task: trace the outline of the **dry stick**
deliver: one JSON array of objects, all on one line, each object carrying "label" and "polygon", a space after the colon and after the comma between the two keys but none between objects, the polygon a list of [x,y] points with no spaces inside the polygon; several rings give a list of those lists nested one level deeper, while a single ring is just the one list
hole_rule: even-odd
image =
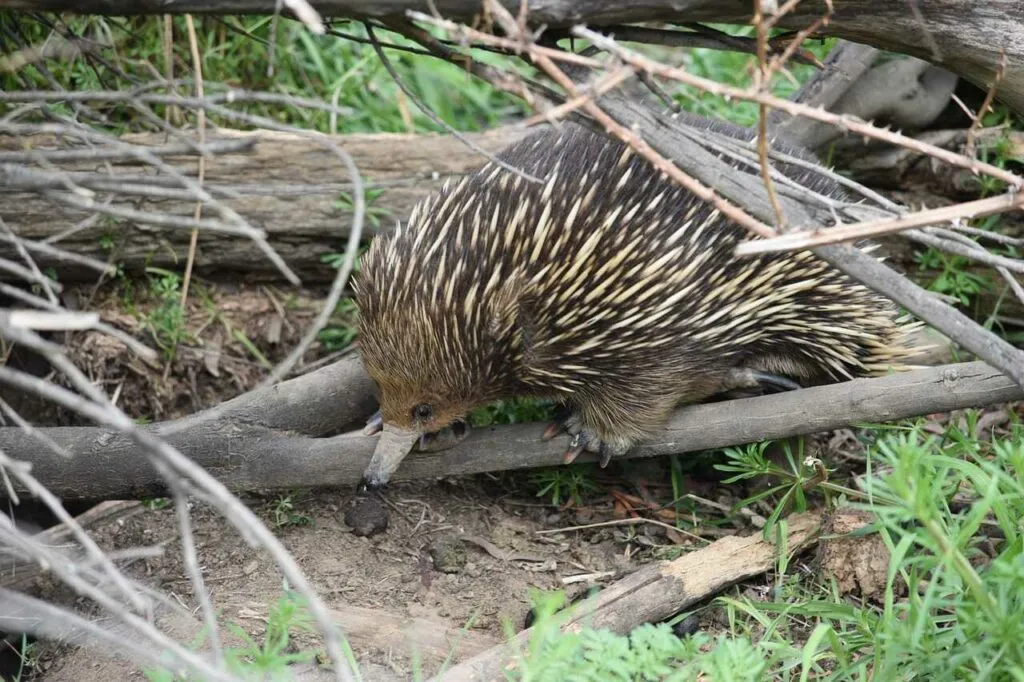
[{"label": "dry stick", "polygon": [[183,483],[172,479],[171,486],[182,549],[184,566],[192,584],[193,590],[199,603],[208,634],[215,664],[219,667],[224,667],[224,658],[217,621],[209,593],[206,588],[201,569],[199,565],[185,487]]},{"label": "dry stick", "polygon": [[0,258],[0,271],[6,271],[18,277],[27,282],[37,284],[43,289],[50,293],[50,289],[58,293],[63,291],[63,286],[57,282],[49,279],[44,276],[38,276],[27,268],[19,264],[4,258]]},{"label": "dry stick", "polygon": [[364,26],[373,47],[382,64],[401,91],[430,119],[471,149],[484,157],[492,163],[533,183],[540,184],[542,180],[523,171],[497,158],[492,154],[467,138],[442,119],[414,92],[407,85],[395,69],[382,48],[369,22],[364,22]]},{"label": "dry stick", "polygon": [[[18,91],[0,92],[0,103],[27,102],[76,102],[91,100],[107,103],[116,102],[137,102],[145,104],[161,104],[169,106],[191,108],[201,108],[219,104],[252,102],[289,105],[298,108],[309,108],[348,117],[354,113],[352,108],[339,106],[323,101],[276,93],[229,88],[226,92],[206,96],[202,99],[174,94],[155,94],[137,90],[56,92],[50,91]],[[159,82],[149,87],[172,87],[189,81],[169,81]],[[206,86],[214,85],[207,82]]]},{"label": "dry stick", "polygon": [[[692,31],[669,30],[629,25],[613,25],[602,25],[602,30],[614,36],[619,41],[653,44],[665,47],[699,48],[723,51],[757,54],[757,42],[744,37],[734,36],[714,30],[699,24],[686,26]],[[801,64],[814,65],[814,61],[802,55],[792,54],[790,56]],[[544,33],[555,37],[571,37],[567,31],[553,31]]]},{"label": "dry stick", "polygon": [[693,75],[683,69],[664,65],[625,48],[600,33],[581,27],[575,27],[573,33],[614,54],[637,69],[686,84],[710,93],[732,99],[763,103],[792,115],[811,119],[836,126],[864,136],[876,139],[909,149],[976,173],[984,173],[1004,181],[1013,187],[1024,188],[1024,179],[1010,172],[995,166],[889,130],[880,128],[848,115],[838,115],[765,93],[754,92]]},{"label": "dry stick", "polygon": [[53,494],[31,474],[27,465],[14,460],[5,453],[0,450],[0,468],[11,471],[33,496],[41,500],[60,522],[71,532],[72,536],[84,548],[87,555],[103,569],[104,575],[112,581],[132,604],[136,610],[142,612],[148,609],[149,605],[128,583],[112,562],[72,516],[67,511],[58,497]]},{"label": "dry stick", "polygon": [[[199,99],[204,98],[202,64],[198,47],[198,41],[192,15],[187,13],[185,17],[195,77],[196,95]],[[194,228],[191,234],[181,292],[180,303],[183,308],[187,301],[190,282],[196,255],[198,236],[198,229]],[[205,145],[206,139],[206,123],[205,110],[201,108],[197,111],[199,145]],[[197,177],[196,182],[202,187],[205,177],[205,156],[200,155],[198,159]],[[202,201],[197,201],[192,220],[199,221],[202,215]],[[217,643],[217,653],[219,658],[219,643]]]},{"label": "dry stick", "polygon": [[913,240],[940,250],[981,262],[996,268],[1003,268],[1013,272],[1024,273],[1024,261],[991,253],[967,238],[963,239],[971,245],[969,247],[959,240],[939,237],[922,231],[914,230],[908,236]]},{"label": "dry stick", "polygon": [[[768,157],[768,118],[769,112],[766,104],[760,102],[759,107],[758,130],[758,140],[757,144],[762,178],[768,197],[776,218],[776,230],[785,231],[786,225],[786,219],[776,194]],[[755,86],[762,92],[770,86],[772,75],[768,73],[767,62],[767,35],[769,28],[763,14],[761,0],[753,0],[754,6],[754,15],[753,19],[756,29],[758,68],[758,76]]]},{"label": "dry stick", "polygon": [[[163,19],[162,43],[165,71],[165,79],[169,82],[173,82],[174,78],[173,27],[173,16],[169,14],[164,14]],[[165,108],[165,121],[170,124],[172,118],[176,118],[178,109],[172,105]]]},{"label": "dry stick", "polygon": [[[227,682],[239,682],[236,678],[213,668],[145,621],[137,632],[153,641],[139,641],[112,633],[92,621],[42,600],[33,598],[16,591],[0,588],[0,601],[5,607],[0,613],[0,629],[11,632],[27,632],[39,638],[50,638],[57,641],[81,643],[90,639],[95,647],[111,647],[126,653],[134,661],[160,668],[171,667],[175,674],[197,673],[202,672],[211,677],[202,680],[223,680]],[[168,654],[171,658],[170,662],[164,658]]]},{"label": "dry stick", "polygon": [[746,256],[805,249],[894,233],[915,228],[1002,213],[1024,206],[1024,192],[1009,192],[997,196],[939,208],[919,211],[900,217],[825,228],[818,230],[803,230],[768,239],[743,242],[736,247],[735,255]]},{"label": "dry stick", "polygon": [[226,223],[208,218],[197,220],[189,218],[119,207],[101,205],[94,201],[80,198],[73,194],[49,190],[42,193],[50,199],[76,209],[100,213],[107,216],[155,226],[185,229],[204,229],[225,234],[246,237],[258,241],[265,238],[263,231]]},{"label": "dry stick", "polygon": [[[828,24],[834,9],[831,0],[826,0],[826,14],[816,19],[813,23],[797,32],[790,40],[788,44],[781,54],[773,56],[769,64],[765,79],[768,83],[778,71],[782,70],[800,47],[809,37]],[[778,15],[769,20],[769,25],[766,30],[766,34],[788,10],[783,8]]]},{"label": "dry stick", "polygon": [[[163,634],[146,618],[142,618],[130,612],[121,604],[84,578],[76,568],[67,564],[63,557],[36,543],[15,528],[14,524],[6,516],[0,515],[0,536],[7,544],[48,563],[50,570],[66,584],[80,594],[93,600],[113,616],[133,628],[133,632],[147,640],[150,648],[163,649],[183,665],[211,680],[222,680],[234,682],[233,678],[206,663],[201,657]],[[8,594],[3,602],[8,605],[14,605]],[[0,366],[0,374],[5,374],[12,371]],[[21,623],[20,629],[33,623]],[[6,607],[0,616],[9,612]],[[66,618],[70,615],[58,610]],[[0,590],[3,595],[8,590]]]},{"label": "dry stick", "polygon": [[[76,124],[77,125],[56,125],[38,126],[39,129],[72,135],[93,143],[106,144],[125,150],[138,160],[151,165],[173,177],[196,194],[197,199],[208,203],[226,220],[233,222],[237,225],[235,229],[249,237],[289,282],[296,286],[300,285],[301,281],[267,242],[264,232],[251,227],[241,215],[212,196],[185,174],[146,150]],[[194,226],[185,219],[173,220],[171,216],[163,216],[147,221],[156,224],[166,223],[170,226]],[[60,200],[87,209],[94,208],[87,200],[84,207],[76,197],[57,195]],[[130,219],[136,212],[125,209],[118,209],[114,212]],[[209,105],[212,110],[225,110],[233,114],[238,113],[215,105]],[[13,126],[0,123],[0,132]]]},{"label": "dry stick", "polygon": [[96,387],[64,356],[59,347],[43,340],[34,333],[8,325],[5,316],[0,315],[0,332],[11,341],[21,344],[41,354],[90,400],[84,399],[63,388],[6,367],[0,367],[0,380],[76,411],[87,418],[116,429],[132,438],[149,457],[150,462],[167,482],[177,475],[189,481],[206,495],[215,508],[238,529],[248,541],[259,544],[268,551],[287,578],[307,601],[311,614],[323,632],[327,651],[334,664],[338,679],[347,682],[353,679],[337,638],[339,634],[324,605],[294,559],[256,515],[204,469],[161,440],[142,430],[122,412],[116,409]]},{"label": "dry stick", "polygon": [[579,96],[571,98],[562,104],[556,106],[534,115],[522,121],[521,125],[526,128],[545,122],[551,123],[576,111],[589,101],[612,90],[635,74],[629,67],[624,66],[603,76],[594,84]]},{"label": "dry stick", "polygon": [[[38,157],[50,162],[103,161],[113,162],[137,160],[138,155],[134,144],[118,148],[105,147],[89,149],[62,149],[56,150],[34,149],[29,152],[0,151],[0,163],[27,163]],[[188,156],[204,154],[235,153],[246,151],[254,143],[250,140],[226,140],[213,142],[205,146],[200,146],[193,144],[172,144],[146,148],[148,152],[157,157],[170,156]],[[26,136],[37,134],[47,134],[46,126],[20,124],[16,126],[0,124],[0,131],[13,135]],[[67,133],[65,129],[55,134]]]},{"label": "dry stick", "polygon": [[27,251],[21,241],[16,238],[14,234],[4,221],[0,217],[0,228],[11,238],[16,250],[19,255],[29,268],[33,280],[40,284],[42,289],[46,292],[51,304],[58,305],[58,299],[51,286],[49,278],[45,277],[38,267],[35,261]]},{"label": "dry stick", "polygon": [[[947,249],[951,246],[950,242],[956,242],[956,247],[963,250],[958,252],[971,259],[1003,258],[992,254],[986,249],[964,235],[950,230],[932,229],[926,234],[918,233],[917,238],[927,238],[922,243],[941,249]],[[1012,291],[1019,301],[1024,305],[1024,289],[1010,270],[1002,265],[993,265],[999,274],[1006,280]],[[931,234],[941,234],[943,237],[932,237]],[[951,252],[958,253],[955,247]],[[933,240],[929,245],[928,240]]]},{"label": "dry stick", "polygon": [[43,445],[49,448],[59,456],[67,459],[71,459],[71,454],[47,436],[39,431],[25,420],[4,400],[0,397],[0,411],[18,427],[24,432],[37,440]]},{"label": "dry stick", "polygon": [[564,100],[563,96],[555,90],[533,80],[526,79],[514,72],[510,73],[490,65],[484,64],[468,55],[451,49],[442,41],[435,38],[428,32],[409,22],[396,20],[388,23],[388,28],[425,47],[431,54],[463,68],[479,78],[491,84],[500,90],[521,98],[529,105],[536,108],[536,102],[531,93],[535,92],[551,102],[560,102]]},{"label": "dry stick", "polygon": [[985,114],[990,110],[994,100],[997,88],[1005,73],[1006,59],[1005,49],[1000,48],[1000,61],[984,100],[977,114],[973,116],[972,124],[968,130],[966,140],[964,152],[965,156],[974,157],[974,148],[976,135],[982,127]]},{"label": "dry stick", "polygon": [[[584,627],[609,630],[623,635],[644,623],[661,621],[741,581],[770,570],[777,565],[779,547],[762,539],[760,532],[745,537],[733,536],[723,538],[672,561],[658,561],[645,566],[594,596],[568,608],[556,616],[564,633],[577,633]],[[532,628],[519,632],[511,641],[494,647],[457,665],[430,682],[481,682],[502,679],[519,666],[533,632]],[[811,512],[787,517],[786,547],[792,557],[817,542],[822,522],[822,514]]]},{"label": "dry stick", "polygon": [[[984,361],[941,366],[765,396],[688,406],[675,411],[666,424],[625,458],[642,458],[699,451],[846,428],[865,423],[885,422],[1024,399],[1024,390]],[[260,422],[260,411],[239,406],[224,412],[221,420],[182,421],[183,428],[171,430],[160,424],[144,430],[207,471],[214,472],[219,482],[229,490],[348,487],[358,483],[373,453],[376,438],[363,436],[361,429],[330,438],[294,435],[309,429],[308,423],[292,428],[285,410]],[[70,460],[40,448],[36,439],[14,428],[0,429],[0,447],[15,458],[32,463],[34,475],[54,493],[66,499],[123,499],[166,494],[166,482],[154,472],[134,438],[106,428],[58,427],[38,430],[74,456]],[[540,440],[542,424],[521,424],[474,431],[460,444],[441,452],[413,452],[396,473],[396,480],[406,481],[559,465],[564,459],[564,444]],[[345,376],[325,372],[315,382],[296,379],[281,385],[281,403],[293,403],[304,399],[316,404],[341,404]],[[597,455],[583,453],[580,461],[597,461]],[[358,370],[358,358],[340,363]],[[373,401],[367,401],[364,415],[374,408]],[[362,382],[370,383],[364,372],[358,375]],[[348,376],[349,387],[358,377]]]},{"label": "dry stick", "polygon": [[[101,321],[92,326],[94,330],[113,337],[122,343],[142,359],[151,364],[156,362],[159,357],[158,353],[128,334]],[[58,312],[66,310],[62,306],[53,304],[30,293],[4,283],[0,283],[0,293],[22,301],[30,305],[46,310]]]},{"label": "dry stick", "polygon": [[78,264],[97,271],[102,274],[112,275],[116,274],[116,268],[108,263],[103,262],[96,259],[52,246],[47,243],[31,241],[17,236],[12,229],[0,235],[0,241],[18,245],[29,251],[36,251],[62,261]]}]

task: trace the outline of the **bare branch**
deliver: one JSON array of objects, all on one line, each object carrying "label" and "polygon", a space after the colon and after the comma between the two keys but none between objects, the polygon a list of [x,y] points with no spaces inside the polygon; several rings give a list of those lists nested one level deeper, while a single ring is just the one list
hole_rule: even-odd
[{"label": "bare branch", "polygon": [[[677,410],[662,430],[626,457],[637,458],[685,453],[832,430],[867,423],[885,422],[972,407],[980,407],[1024,398],[1024,391],[1009,378],[981,361],[930,368],[764,396],[690,406]],[[208,471],[217,472],[218,481],[232,491],[353,486],[358,483],[372,455],[376,439],[362,435],[362,422],[351,426],[356,430],[328,438],[297,435],[286,420],[277,428],[237,417],[247,410],[228,409],[221,420],[209,413],[193,425],[187,419],[176,428],[161,424],[145,429]],[[34,475],[52,491],[66,499],[122,498],[166,493],[166,483],[139,454],[139,445],[132,438],[107,429],[78,427],[39,429],[74,456],[69,460],[41,450],[33,439],[17,429],[0,429],[0,449],[32,464]],[[560,465],[564,457],[564,443],[540,440],[542,425],[522,424],[475,431],[455,447],[437,452],[415,452],[402,463],[395,480],[413,480]],[[337,394],[354,400],[357,387],[345,386],[334,373],[335,381],[296,379],[279,385],[288,389],[277,401],[282,406],[298,395],[315,405],[329,405]],[[360,370],[358,359],[347,359],[338,364],[349,367],[360,384],[368,381]],[[376,404],[366,399],[364,416],[369,416]],[[578,461],[597,461],[597,456],[583,453]],[[116,479],[108,473],[113,466],[120,472]],[[245,452],[244,463],[231,453]]]},{"label": "bare branch", "polygon": [[993,197],[945,207],[914,212],[901,217],[840,226],[827,227],[822,229],[791,232],[785,235],[764,240],[754,240],[742,243],[735,250],[736,255],[742,256],[804,249],[890,234],[914,228],[976,218],[1017,209],[1024,205],[1024,193],[1012,192]]}]

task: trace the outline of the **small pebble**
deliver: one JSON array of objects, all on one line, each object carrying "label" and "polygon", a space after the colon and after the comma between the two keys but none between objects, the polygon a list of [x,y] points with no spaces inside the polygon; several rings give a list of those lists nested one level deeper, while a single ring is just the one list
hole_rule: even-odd
[{"label": "small pebble", "polygon": [[389,521],[389,514],[383,502],[376,495],[360,499],[353,508],[348,511],[344,518],[344,522],[351,528],[354,535],[364,537],[370,537],[385,530]]},{"label": "small pebble", "polygon": [[467,561],[466,548],[462,540],[454,536],[441,536],[434,539],[429,545],[428,550],[436,570],[446,573],[459,573],[465,568]]}]

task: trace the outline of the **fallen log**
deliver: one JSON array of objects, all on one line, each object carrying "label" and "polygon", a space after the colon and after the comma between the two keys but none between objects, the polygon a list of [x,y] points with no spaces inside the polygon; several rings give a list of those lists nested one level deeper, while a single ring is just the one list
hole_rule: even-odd
[{"label": "fallen log", "polygon": [[[647,565],[588,600],[568,610],[568,621],[561,625],[562,631],[577,631],[584,626],[625,634],[644,623],[661,621],[743,580],[770,570],[777,562],[778,546],[764,541],[758,533],[744,537],[730,536],[671,561],[659,561]],[[520,632],[511,642],[498,645],[455,666],[434,680],[438,682],[478,682],[500,679],[509,671],[518,667],[517,652],[526,649],[533,628]],[[817,541],[822,521],[821,514],[812,512],[788,517],[786,548],[793,554],[799,553]]]},{"label": "fallen log", "polygon": [[[369,415],[373,401],[365,387],[357,393],[329,380],[343,373],[356,382],[369,382],[356,364],[348,364],[314,372],[320,391],[331,390],[326,400],[299,378],[265,391],[256,391],[182,421],[148,427],[234,491],[354,486],[360,479],[372,455],[376,438],[363,436],[360,429],[323,439],[310,435],[358,414]],[[798,390],[780,394],[691,406],[679,409],[665,427],[628,457],[648,457],[697,451],[820,432],[870,422],[882,422],[1024,399],[1024,392],[1013,381],[983,362],[970,362]],[[33,475],[52,492],[66,500],[125,499],[164,494],[167,486],[129,436],[103,428],[61,427],[36,429],[71,454],[70,459],[39,445],[38,437],[15,427],[0,428],[0,449],[12,458],[30,463]],[[450,450],[412,453],[393,477],[398,481],[560,465],[566,444],[560,439],[542,442],[538,423],[476,429]],[[288,419],[307,410],[317,413],[292,425]],[[585,452],[578,461],[596,461],[596,456]],[[279,390],[287,399],[269,400]]]},{"label": "fallen log", "polygon": [[[934,0],[910,3],[887,0],[843,0],[826,4],[825,0],[804,0],[778,22],[777,27],[800,30],[827,14],[829,20],[819,33],[929,60],[988,90],[1004,52],[1007,66],[997,96],[1018,113],[1024,113],[1024,25],[1018,0]],[[667,0],[663,2],[626,3],[619,0],[557,0],[531,5],[528,18],[533,27],[564,28],[583,23],[594,29],[614,24],[649,21],[705,22],[751,24],[752,4],[747,0]],[[0,0],[0,8],[30,11],[64,11],[118,16],[168,14],[270,14],[281,10],[275,0],[176,0],[170,3],[101,0]],[[479,0],[388,1],[348,0],[314,0],[309,4],[331,18],[391,18],[403,16],[407,10],[435,13],[449,19],[473,24],[482,9]],[[520,0],[502,0],[501,4],[515,15],[520,9]]]},{"label": "fallen log", "polygon": [[[222,144],[229,149],[206,159],[204,189],[266,234],[270,244],[305,283],[329,281],[336,271],[322,260],[325,255],[344,251],[353,212],[338,198],[352,191],[348,169],[322,146],[306,137],[267,130],[247,131],[218,130],[208,135],[208,145]],[[435,134],[356,134],[331,136],[332,140],[351,155],[368,189],[377,194],[370,205],[375,219],[364,226],[368,235],[406,219],[414,204],[448,179],[483,165],[487,160],[450,135]],[[50,239],[92,215],[91,211],[62,205],[35,191],[41,179],[18,174],[13,162],[30,160],[27,150],[75,150],[66,139],[58,143],[51,134],[24,138],[0,135],[0,218],[21,238],[34,241]],[[119,264],[126,272],[137,273],[150,266],[179,270],[185,265],[191,230],[153,227],[125,219],[119,222],[102,221],[53,243],[65,251]],[[110,198],[110,206],[191,218],[196,207],[193,199],[153,196],[156,190],[172,191],[181,186],[129,155],[110,161],[111,172],[90,158],[60,162],[59,166],[76,185],[96,192],[98,205]],[[280,278],[278,271],[253,242],[245,237],[200,230],[195,270],[199,275],[236,276],[255,281]],[[45,252],[33,253],[41,270],[53,266],[62,282],[96,279],[96,271]],[[521,128],[506,127],[466,136],[493,154],[529,132]],[[189,152],[162,157],[164,161],[186,176],[195,177],[198,158]],[[167,146],[166,135],[128,134],[117,140],[142,147]],[[0,241],[0,257],[20,260],[13,244]]]}]

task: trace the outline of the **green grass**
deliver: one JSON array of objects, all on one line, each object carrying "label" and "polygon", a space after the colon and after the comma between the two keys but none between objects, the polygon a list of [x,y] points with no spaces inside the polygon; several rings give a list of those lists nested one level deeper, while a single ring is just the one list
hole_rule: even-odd
[{"label": "green grass", "polygon": [[[315,36],[295,21],[280,21],[274,44],[274,73],[268,74],[273,34],[269,17],[229,16],[224,18],[197,16],[195,22],[207,93],[236,88],[316,99],[351,109],[348,115],[337,117],[335,132],[423,132],[439,130],[411,101],[406,103],[411,129],[403,115],[398,88],[382,66],[372,47],[329,35]],[[52,89],[50,79],[73,91],[127,89],[152,80],[154,68],[163,75],[166,71],[162,42],[162,17],[117,18],[67,16],[64,31],[108,45],[102,60],[47,61],[45,73],[31,66],[14,75],[0,74],[0,89]],[[460,130],[482,130],[527,111],[520,101],[485,84],[455,66],[389,49],[388,55],[404,81],[446,122]],[[241,110],[304,128],[332,132],[328,112],[283,106],[278,103],[249,103]],[[0,28],[7,28],[28,45],[40,44],[51,35],[49,26],[9,12],[0,14]],[[192,64],[184,17],[174,17],[175,78],[192,79]],[[109,117],[114,131],[137,124],[139,113],[129,104],[95,105],[96,109]],[[338,27],[347,33],[365,38],[365,31],[359,23]],[[381,40],[407,45],[407,41],[380,31]],[[210,121],[240,126],[211,114]],[[165,114],[163,105],[153,107],[159,117]],[[43,15],[47,20],[56,22],[55,15]]]},{"label": "green grass", "polygon": [[[878,604],[842,596],[826,576],[783,569],[767,579],[769,600],[755,602],[736,589],[697,610],[721,610],[726,624],[721,630],[677,639],[667,624],[642,626],[626,637],[590,629],[568,634],[558,631],[560,596],[544,594],[538,601],[539,618],[522,667],[513,680],[690,680],[703,673],[713,680],[1022,680],[1024,674],[1024,508],[1024,432],[1017,423],[1002,437],[981,441],[974,413],[966,428],[951,426],[938,436],[925,432],[923,422],[894,425],[868,450],[868,466],[874,472],[862,494],[836,500],[868,511],[878,520],[874,528],[892,553],[884,594]],[[741,471],[795,481],[793,470],[766,468],[756,455],[733,451],[732,463]],[[784,505],[789,487],[768,495],[778,507]],[[952,502],[956,493],[970,500],[961,509]],[[908,595],[902,596],[900,585],[913,586]]]},{"label": "green grass", "polygon": [[[298,633],[316,631],[313,621],[302,599],[298,594],[285,589],[284,593],[270,608],[267,617],[265,630],[261,642],[254,638],[245,630],[236,624],[229,622],[227,630],[244,643],[240,646],[225,647],[224,654],[227,670],[242,679],[262,680],[289,679],[289,666],[295,664],[312,663],[324,654],[318,650],[296,647],[293,637]],[[143,671],[149,682],[174,682],[187,679],[176,676],[165,669],[148,668]],[[192,645],[197,646],[201,645],[206,635],[205,631]]]}]

